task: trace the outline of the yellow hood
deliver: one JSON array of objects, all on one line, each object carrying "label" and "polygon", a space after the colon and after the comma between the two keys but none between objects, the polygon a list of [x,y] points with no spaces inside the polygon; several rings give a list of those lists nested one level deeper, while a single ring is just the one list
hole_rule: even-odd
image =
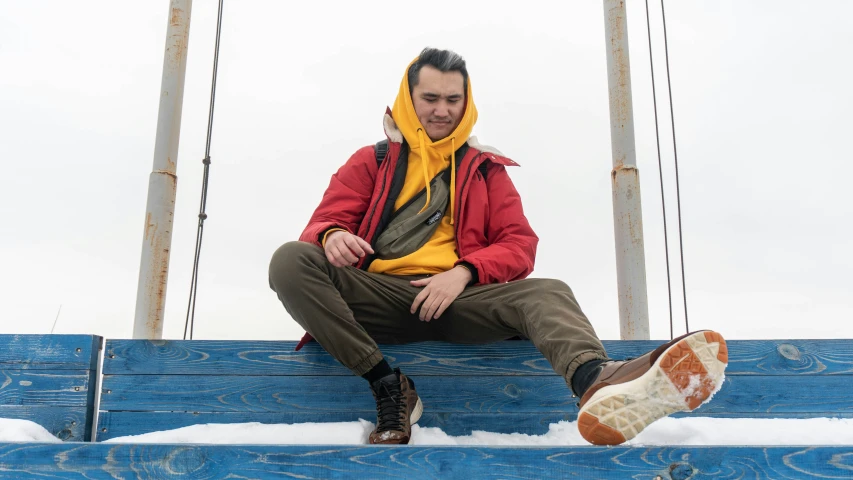
[{"label": "yellow hood", "polygon": [[451,167],[450,200],[450,211],[451,225],[454,221],[456,188],[456,164],[455,153],[456,149],[467,141],[477,120],[477,110],[473,101],[471,82],[469,77],[465,99],[466,105],[461,121],[454,131],[445,138],[433,141],[428,137],[415,111],[409,88],[408,75],[409,67],[419,59],[415,58],[405,70],[397,97],[392,108],[392,117],[409,146],[410,150],[410,161],[414,160],[419,157],[422,164],[427,197],[424,208],[429,205],[430,197],[429,179],[427,172],[427,165],[433,162],[444,162],[449,158]]}]

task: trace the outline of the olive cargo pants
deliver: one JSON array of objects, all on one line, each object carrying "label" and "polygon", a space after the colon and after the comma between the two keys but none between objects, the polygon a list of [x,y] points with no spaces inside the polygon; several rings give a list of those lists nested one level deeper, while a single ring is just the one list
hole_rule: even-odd
[{"label": "olive cargo pants", "polygon": [[281,246],[273,255],[269,271],[269,283],[292,318],[314,337],[327,352],[357,375],[363,375],[383,359],[376,342],[394,344],[422,341],[442,341],[466,344],[490,343],[522,335],[532,342],[571,387],[571,378],[578,366],[590,360],[606,358],[605,350],[567,285],[559,280],[545,279],[528,279],[506,283],[467,287],[439,318],[425,323],[409,310],[421,288],[409,285],[410,280],[423,277],[406,277],[371,273],[351,267],[340,268],[330,265],[321,247],[303,242],[290,242]]}]

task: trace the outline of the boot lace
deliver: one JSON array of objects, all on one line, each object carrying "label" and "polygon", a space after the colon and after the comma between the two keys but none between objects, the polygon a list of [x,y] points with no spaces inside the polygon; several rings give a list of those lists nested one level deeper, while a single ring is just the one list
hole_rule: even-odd
[{"label": "boot lace", "polygon": [[376,398],[378,417],[377,432],[392,431],[402,431],[404,427],[404,423],[406,403],[399,383],[390,384],[381,383],[376,390]]}]

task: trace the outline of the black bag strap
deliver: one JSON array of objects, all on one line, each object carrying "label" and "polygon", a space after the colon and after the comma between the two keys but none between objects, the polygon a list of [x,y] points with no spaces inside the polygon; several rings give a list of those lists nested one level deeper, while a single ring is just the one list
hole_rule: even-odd
[{"label": "black bag strap", "polygon": [[[375,150],[375,156],[378,167],[381,163],[384,159],[388,151],[388,147],[389,143],[387,139],[383,139],[375,144],[374,148]],[[487,169],[488,163],[485,161],[479,165],[478,170],[485,181],[487,176]]]},{"label": "black bag strap", "polygon": [[388,141],[389,140],[385,139],[380,141],[375,144],[375,156],[378,167],[387,154],[388,148]]},{"label": "black bag strap", "polygon": [[486,180],[487,174],[487,170],[488,162],[484,161],[478,166],[478,170],[483,178],[484,182]]}]

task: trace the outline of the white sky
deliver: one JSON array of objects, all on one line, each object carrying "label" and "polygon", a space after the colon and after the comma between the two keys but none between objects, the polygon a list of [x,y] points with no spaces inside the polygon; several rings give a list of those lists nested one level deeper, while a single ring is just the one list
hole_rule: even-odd
[{"label": "white sky", "polygon": [[[210,182],[195,338],[294,339],[302,333],[267,287],[268,258],[281,243],[297,238],[335,170],[358,148],[382,139],[381,116],[394,99],[404,67],[425,45],[454,49],[467,58],[480,118],[474,133],[524,166],[510,171],[541,241],[534,276],[560,278],[570,284],[602,339],[619,338],[610,179],[611,162],[602,2],[464,2],[434,1],[431,5],[383,2],[317,2],[226,1]],[[848,198],[852,96],[850,89],[853,3],[846,1],[683,1],[666,3],[680,169],[690,328],[714,328],[730,338],[853,338],[853,255],[850,243],[853,208]],[[61,306],[56,333],[92,333],[116,338],[131,336],[148,178],[151,171],[168,2],[0,1],[0,333],[48,333]],[[196,0],[192,16],[165,337],[180,338],[186,310],[205,139],[216,0]],[[667,291],[644,4],[629,2],[629,28],[638,159],[642,182],[652,338],[669,338]],[[670,228],[676,225],[674,182],[659,3],[652,0],[652,23]],[[674,276],[676,333],[683,331],[679,276]],[[674,248],[673,273],[681,269]]]}]

